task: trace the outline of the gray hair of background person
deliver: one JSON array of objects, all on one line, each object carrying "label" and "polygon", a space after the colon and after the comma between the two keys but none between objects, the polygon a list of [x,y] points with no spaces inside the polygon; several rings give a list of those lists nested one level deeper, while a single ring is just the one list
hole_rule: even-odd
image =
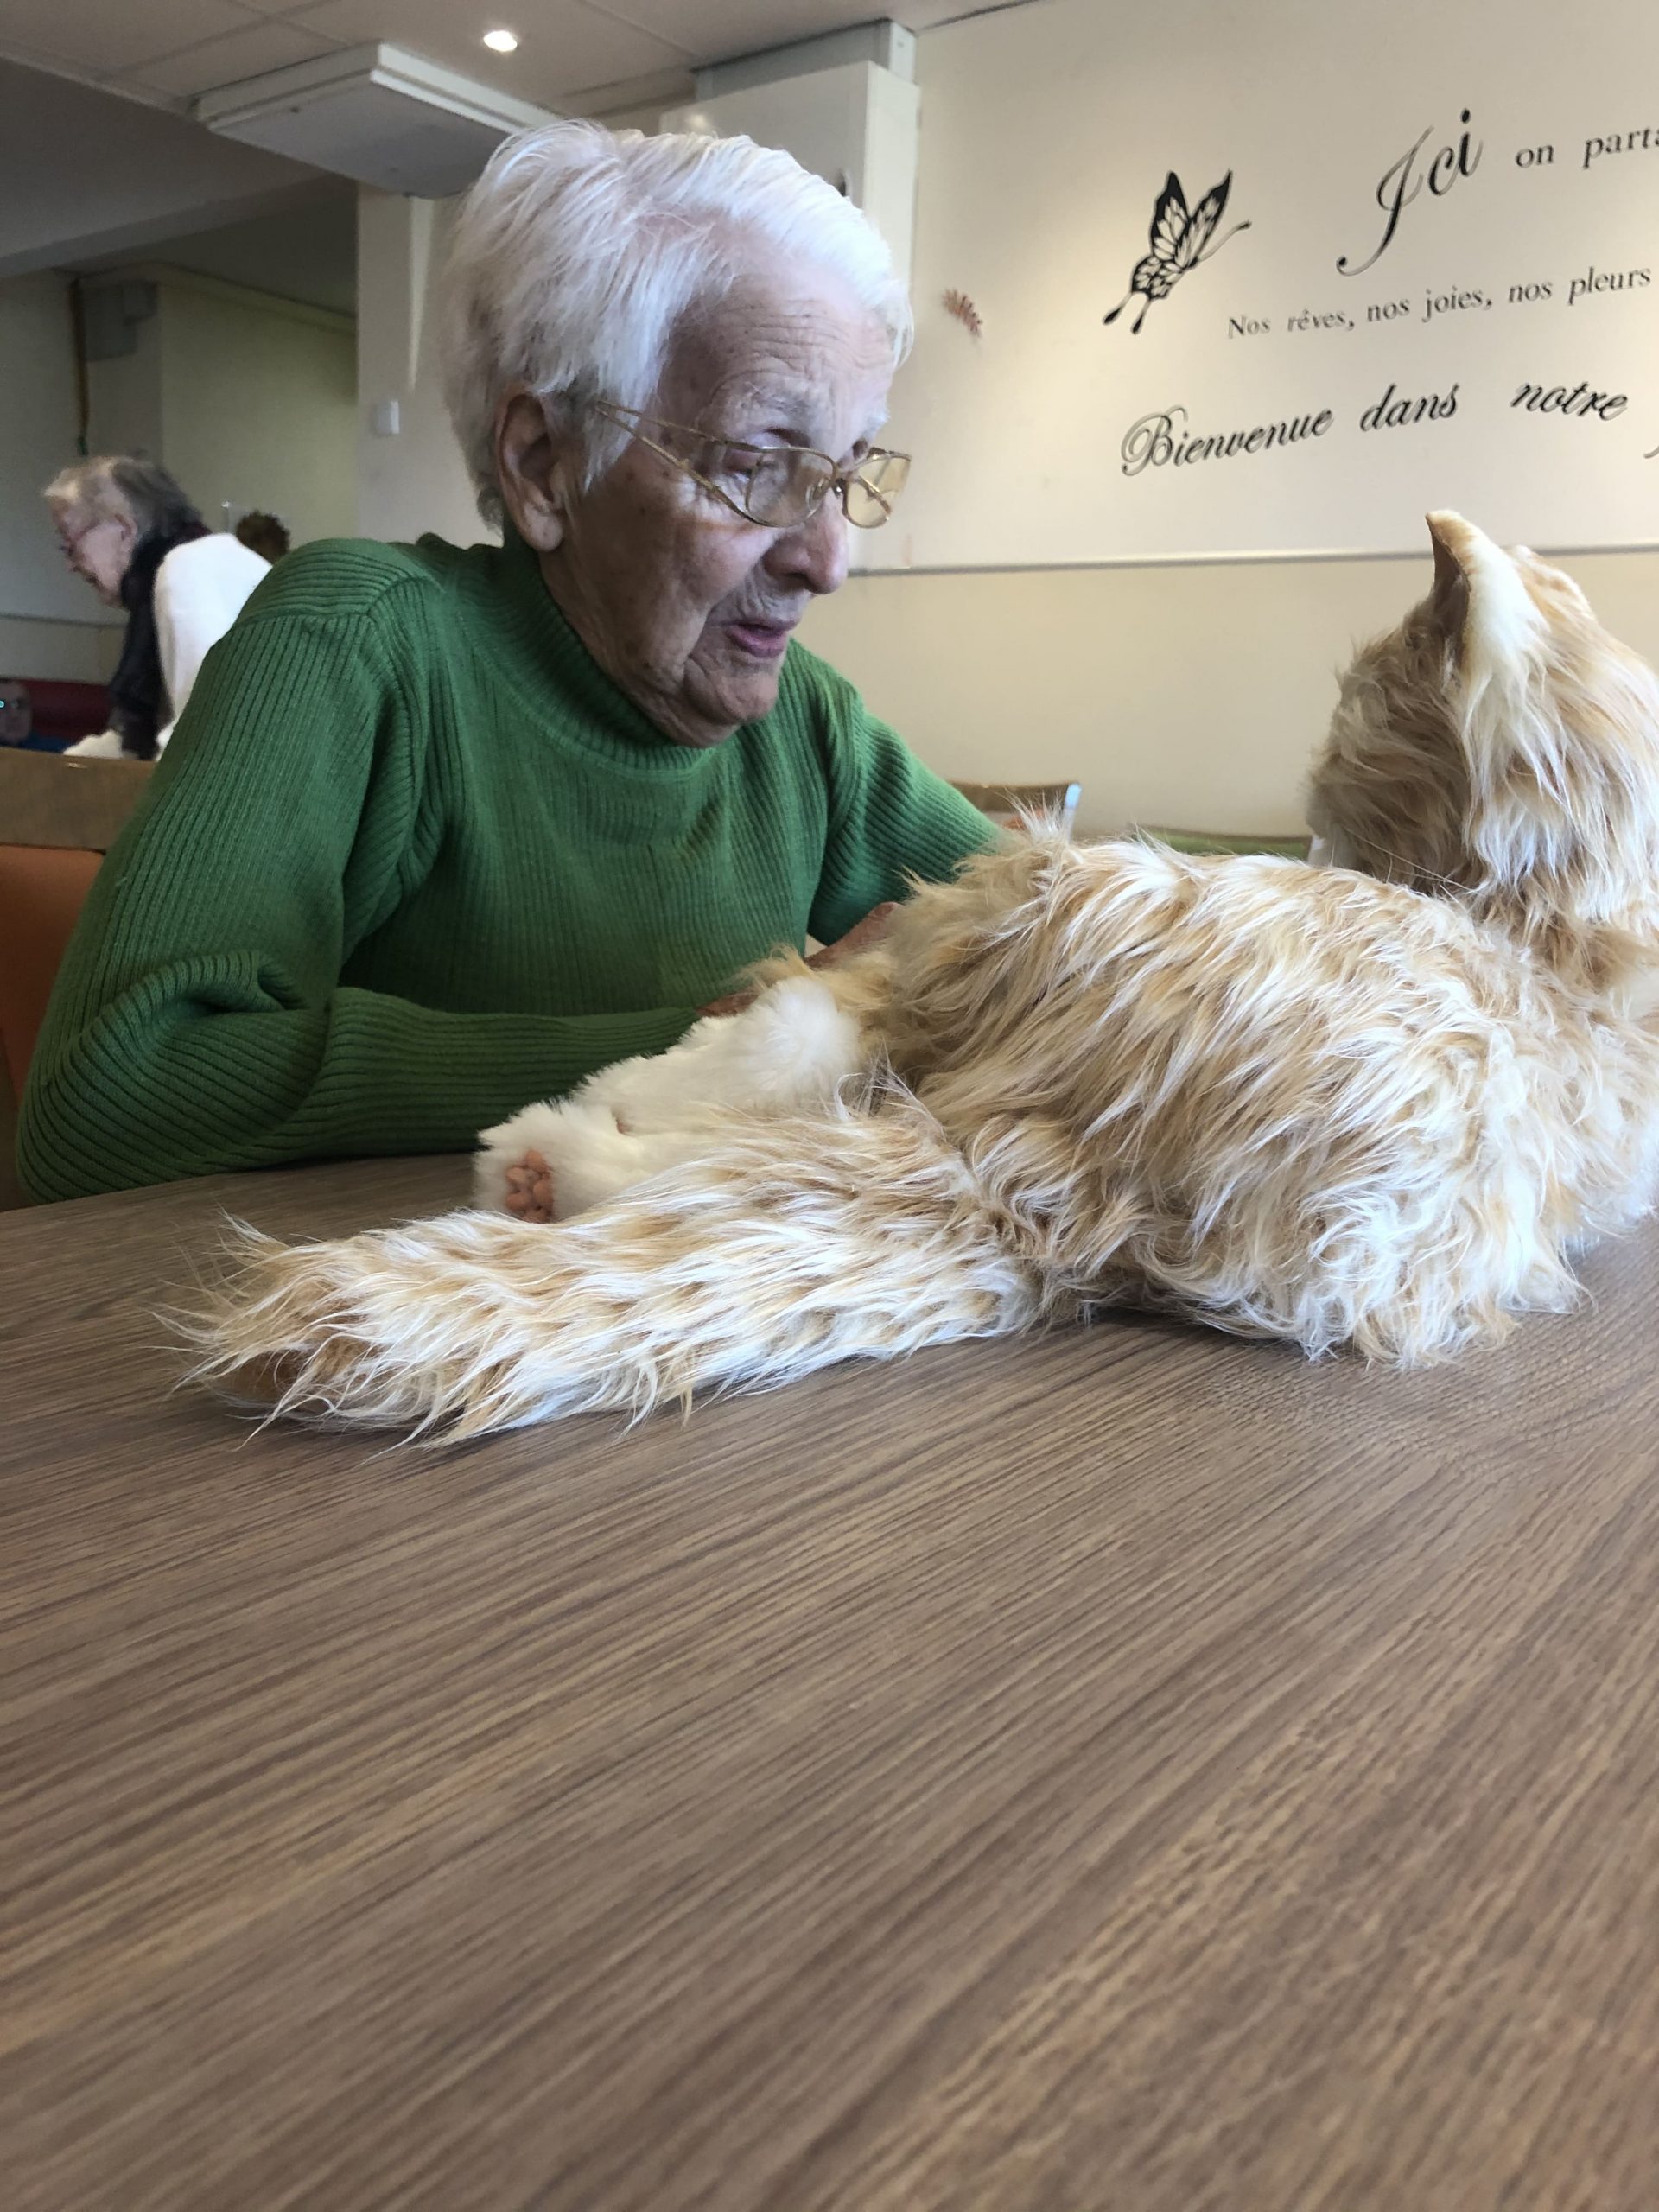
[{"label": "gray hair of background person", "polygon": [[50,507],[92,522],[113,518],[130,520],[139,541],[157,532],[169,537],[202,519],[186,493],[167,470],[154,461],[128,456],[98,456],[66,467],[45,488],[44,496]]},{"label": "gray hair of background person", "polygon": [[787,154],[741,138],[613,132],[584,121],[560,121],[506,142],[493,158],[461,208],[444,277],[442,315],[444,392],[484,518],[501,518],[493,450],[493,418],[504,392],[520,384],[582,436],[589,485],[620,454],[626,433],[587,413],[596,400],[645,410],[659,384],[675,325],[693,305],[717,301],[730,287],[756,245],[839,275],[889,333],[895,367],[908,351],[912,329],[909,303],[880,234],[852,202]]}]

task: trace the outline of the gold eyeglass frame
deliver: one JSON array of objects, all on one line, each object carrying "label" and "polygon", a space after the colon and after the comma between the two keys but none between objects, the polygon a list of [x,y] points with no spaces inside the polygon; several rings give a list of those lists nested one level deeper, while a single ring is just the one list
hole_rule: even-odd
[{"label": "gold eyeglass frame", "polygon": [[[839,500],[844,518],[852,527],[874,530],[887,522],[907,478],[912,455],[874,447],[856,463],[844,467],[819,449],[791,446],[767,446],[720,436],[703,429],[677,423],[608,400],[592,402],[593,412],[613,422],[744,519],[762,528],[796,529],[812,519],[832,493]],[[690,461],[646,435],[641,425],[760,457],[779,453],[821,462],[826,477],[817,496],[801,516],[789,523],[771,522],[758,515],[693,466]],[[897,484],[886,491],[869,482],[861,473],[874,461],[896,461],[903,464]],[[852,515],[849,504],[849,490],[855,481],[881,511],[865,521]]]}]

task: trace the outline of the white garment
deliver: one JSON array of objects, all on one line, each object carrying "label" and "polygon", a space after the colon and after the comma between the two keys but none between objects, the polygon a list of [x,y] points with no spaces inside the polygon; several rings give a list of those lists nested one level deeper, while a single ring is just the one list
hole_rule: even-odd
[{"label": "white garment", "polygon": [[[270,564],[228,533],[216,533],[175,547],[160,564],[155,578],[152,603],[162,677],[174,718],[157,733],[157,749],[164,748],[182,711],[209,649],[226,632]],[[66,748],[63,757],[119,757],[123,750],[118,733],[108,730]]]},{"label": "white garment", "polygon": [[86,737],[64,748],[60,758],[121,758],[124,751],[119,734],[111,728],[100,734]]}]

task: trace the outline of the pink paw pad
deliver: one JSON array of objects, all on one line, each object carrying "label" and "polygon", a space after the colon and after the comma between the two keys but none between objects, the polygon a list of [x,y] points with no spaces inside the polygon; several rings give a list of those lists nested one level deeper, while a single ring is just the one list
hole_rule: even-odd
[{"label": "pink paw pad", "polygon": [[554,1219],[553,1177],[543,1155],[533,1147],[526,1151],[518,1163],[507,1168],[505,1208],[511,1213],[526,1223],[549,1223]]}]

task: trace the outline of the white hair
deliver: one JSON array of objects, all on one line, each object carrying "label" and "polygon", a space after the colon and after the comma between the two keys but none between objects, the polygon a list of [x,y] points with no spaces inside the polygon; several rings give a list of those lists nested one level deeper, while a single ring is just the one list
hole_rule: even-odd
[{"label": "white hair", "polygon": [[172,475],[156,461],[137,455],[99,455],[64,467],[44,489],[43,497],[55,515],[82,517],[94,522],[110,518],[130,521],[138,537],[202,522],[200,514]]},{"label": "white hair", "polygon": [[912,330],[908,301],[880,233],[852,202],[787,154],[741,138],[613,132],[586,121],[562,120],[503,143],[467,198],[458,219],[444,280],[442,365],[450,416],[486,519],[501,513],[493,452],[493,418],[503,391],[519,383],[583,434],[589,482],[620,452],[624,435],[587,416],[594,400],[646,409],[659,384],[674,327],[690,308],[720,299],[743,266],[745,245],[761,240],[790,257],[837,273],[887,330],[895,368],[907,352]]}]

